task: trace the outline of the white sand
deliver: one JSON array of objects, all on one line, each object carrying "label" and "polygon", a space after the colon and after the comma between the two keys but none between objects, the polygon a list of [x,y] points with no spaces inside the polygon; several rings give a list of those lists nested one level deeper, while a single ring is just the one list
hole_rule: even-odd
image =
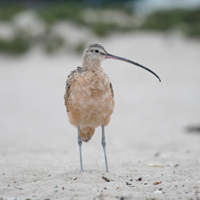
[{"label": "white sand", "polygon": [[[105,166],[101,141],[101,128],[97,129],[95,134],[91,141],[83,144],[83,159],[84,173],[80,173],[79,156],[77,140],[77,131],[68,121],[63,98],[67,75],[81,63],[81,57],[70,53],[48,56],[37,50],[33,50],[25,56],[13,58],[2,55],[0,57],[0,199],[64,199],[188,199],[200,199],[200,134],[192,134],[186,133],[185,128],[191,125],[200,125],[200,41],[187,40],[179,36],[148,33],[130,33],[123,35],[114,35],[106,39],[99,40],[110,53],[131,59],[141,63],[156,72],[162,78],[162,84],[152,75],[144,70],[132,65],[118,61],[108,60],[102,63],[103,67],[110,77],[114,88],[116,105],[111,122],[106,129],[106,134],[108,161],[110,173],[105,173]],[[151,167],[147,164],[160,164],[164,167]],[[111,182],[105,182],[102,176],[107,177]],[[141,181],[137,181],[139,177],[143,177]],[[154,182],[162,182],[155,186]]]}]

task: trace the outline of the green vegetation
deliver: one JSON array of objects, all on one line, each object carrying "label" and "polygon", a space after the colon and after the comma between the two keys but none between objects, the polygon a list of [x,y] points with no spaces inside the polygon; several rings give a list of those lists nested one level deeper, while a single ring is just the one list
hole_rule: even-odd
[{"label": "green vegetation", "polygon": [[59,49],[65,45],[65,41],[60,37],[56,36],[53,36],[46,38],[44,44],[45,44],[45,48],[46,52],[50,53],[54,53],[55,51]]},{"label": "green vegetation", "polygon": [[78,53],[82,54],[87,44],[86,44],[82,42],[81,43],[74,47],[74,51]]},{"label": "green vegetation", "polygon": [[146,17],[143,24],[139,26],[131,25],[125,25],[123,24],[110,22],[110,18],[108,21],[103,20],[104,13],[105,11],[109,12],[109,11],[121,14],[126,16],[130,18],[134,18],[134,11],[127,8],[117,6],[113,7],[104,7],[100,9],[98,8],[90,8],[94,14],[91,18],[94,17],[93,21],[87,21],[84,15],[84,11],[88,9],[82,5],[64,4],[56,4],[51,6],[47,7],[39,12],[39,16],[47,23],[51,24],[61,20],[70,20],[80,25],[85,26],[92,30],[96,35],[101,36],[105,36],[110,33],[118,31],[119,32],[123,32],[137,29],[142,30],[149,30],[162,31],[177,30],[181,31],[187,36],[196,37],[200,38],[200,9],[194,10],[175,9],[158,11]]},{"label": "green vegetation", "polygon": [[108,35],[110,33],[117,31],[122,31],[122,28],[120,26],[113,23],[107,23],[109,24],[101,22],[97,21],[99,22],[94,23],[90,23],[88,26],[95,34],[101,37]]},{"label": "green vegetation", "polygon": [[11,40],[4,40],[0,39],[0,52],[1,52],[12,54],[16,54],[14,55],[21,54],[27,52],[27,51],[30,47],[31,41],[27,38],[22,35],[17,35]]},{"label": "green vegetation", "polygon": [[[143,20],[138,22],[134,15],[134,11],[127,8],[117,6],[113,7],[100,7],[102,8],[86,7],[81,4],[74,4],[72,0],[71,3],[62,3],[50,4],[45,7],[40,7],[40,9],[35,9],[34,11],[44,23],[46,32],[36,37],[30,35],[30,33],[23,30],[19,30],[16,26],[16,35],[9,40],[0,38],[0,52],[3,52],[13,54],[20,54],[26,52],[33,44],[38,43],[44,46],[45,51],[52,53],[63,47],[70,45],[65,43],[65,39],[58,35],[55,35],[52,31],[52,26],[60,21],[69,21],[80,26],[85,27],[93,31],[98,37],[104,37],[115,32],[123,32],[136,30],[140,30],[167,31],[173,30],[180,31],[189,37],[200,38],[200,9],[192,10],[182,10],[178,9],[174,10],[170,10],[158,11],[148,16]],[[19,6],[6,6],[0,8],[0,21],[12,23],[12,19],[19,13],[25,10],[25,7]],[[78,45],[70,48],[77,52],[82,52],[85,46],[84,42],[82,42]]]},{"label": "green vegetation", "polygon": [[78,22],[83,23],[82,19],[80,14],[82,9],[82,6],[80,6],[72,4],[66,4],[60,3],[62,4],[52,4],[46,7],[46,8],[39,11],[38,12],[39,16],[46,22],[50,24],[63,20],[71,20],[75,22]]},{"label": "green vegetation", "polygon": [[[102,19],[105,11],[109,12],[110,11],[117,13],[129,15],[127,16],[132,17],[132,12],[128,9],[116,6],[114,8],[112,7],[108,7],[108,6],[101,9],[97,8],[87,8],[82,5],[73,4],[69,4],[63,3],[65,4],[53,4],[38,12],[41,19],[45,21],[46,23],[51,25],[59,21],[64,20],[68,20],[73,22],[79,25],[84,26],[92,30],[96,35],[101,36],[105,36],[110,33],[114,31],[123,31],[127,30],[127,27],[121,26],[118,24],[112,22],[106,21]],[[85,16],[84,12],[89,9],[91,9],[95,18],[95,20],[87,21],[85,18],[88,16]]]},{"label": "green vegetation", "polygon": [[149,16],[147,18],[145,22],[141,28],[144,29],[151,30],[164,31],[173,30],[173,29],[182,31],[184,33],[188,36],[196,37],[200,38],[200,9],[196,10],[182,10],[178,9],[176,10],[172,10],[160,11],[156,12]]},{"label": "green vegetation", "polygon": [[9,5],[2,7],[0,9],[0,21],[6,21],[10,20],[17,14],[26,9],[22,6],[17,5],[7,6]]}]

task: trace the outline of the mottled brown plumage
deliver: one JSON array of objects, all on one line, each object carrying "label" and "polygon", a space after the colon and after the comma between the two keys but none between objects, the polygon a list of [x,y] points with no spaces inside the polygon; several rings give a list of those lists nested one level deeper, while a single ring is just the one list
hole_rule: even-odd
[{"label": "mottled brown plumage", "polygon": [[[105,126],[109,124],[111,114],[113,113],[114,105],[114,94],[112,86],[108,76],[102,68],[101,66],[101,62],[104,58],[105,50],[100,44],[93,44],[86,47],[83,57],[83,62],[82,66],[71,72],[66,82],[66,92],[64,97],[68,115],[70,123],[76,127],[79,125],[80,127],[81,138],[86,142],[90,140],[95,130],[98,126],[105,125]],[[95,51],[99,51],[99,54],[95,53]]]}]

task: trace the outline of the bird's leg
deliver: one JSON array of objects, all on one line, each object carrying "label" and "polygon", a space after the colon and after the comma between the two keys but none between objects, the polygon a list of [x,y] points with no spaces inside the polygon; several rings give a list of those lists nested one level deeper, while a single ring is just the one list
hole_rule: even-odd
[{"label": "bird's leg", "polygon": [[78,126],[78,142],[79,148],[80,158],[80,162],[81,172],[83,172],[82,159],[82,150],[81,145],[82,147],[82,139],[80,135],[80,126]]},{"label": "bird's leg", "polygon": [[106,147],[105,134],[105,129],[103,124],[102,127],[102,139],[101,143],[103,147],[105,160],[106,168],[106,172],[109,172],[108,167],[107,158],[106,151]]}]

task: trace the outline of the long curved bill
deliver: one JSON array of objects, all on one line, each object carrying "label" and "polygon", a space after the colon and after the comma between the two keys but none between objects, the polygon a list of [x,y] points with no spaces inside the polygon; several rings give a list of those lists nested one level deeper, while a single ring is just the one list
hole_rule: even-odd
[{"label": "long curved bill", "polygon": [[151,70],[144,66],[140,64],[133,61],[129,60],[128,59],[117,56],[107,53],[105,54],[105,58],[107,58],[119,60],[127,62],[133,64],[142,68],[148,71],[157,77],[161,83],[161,80],[157,74]]}]

